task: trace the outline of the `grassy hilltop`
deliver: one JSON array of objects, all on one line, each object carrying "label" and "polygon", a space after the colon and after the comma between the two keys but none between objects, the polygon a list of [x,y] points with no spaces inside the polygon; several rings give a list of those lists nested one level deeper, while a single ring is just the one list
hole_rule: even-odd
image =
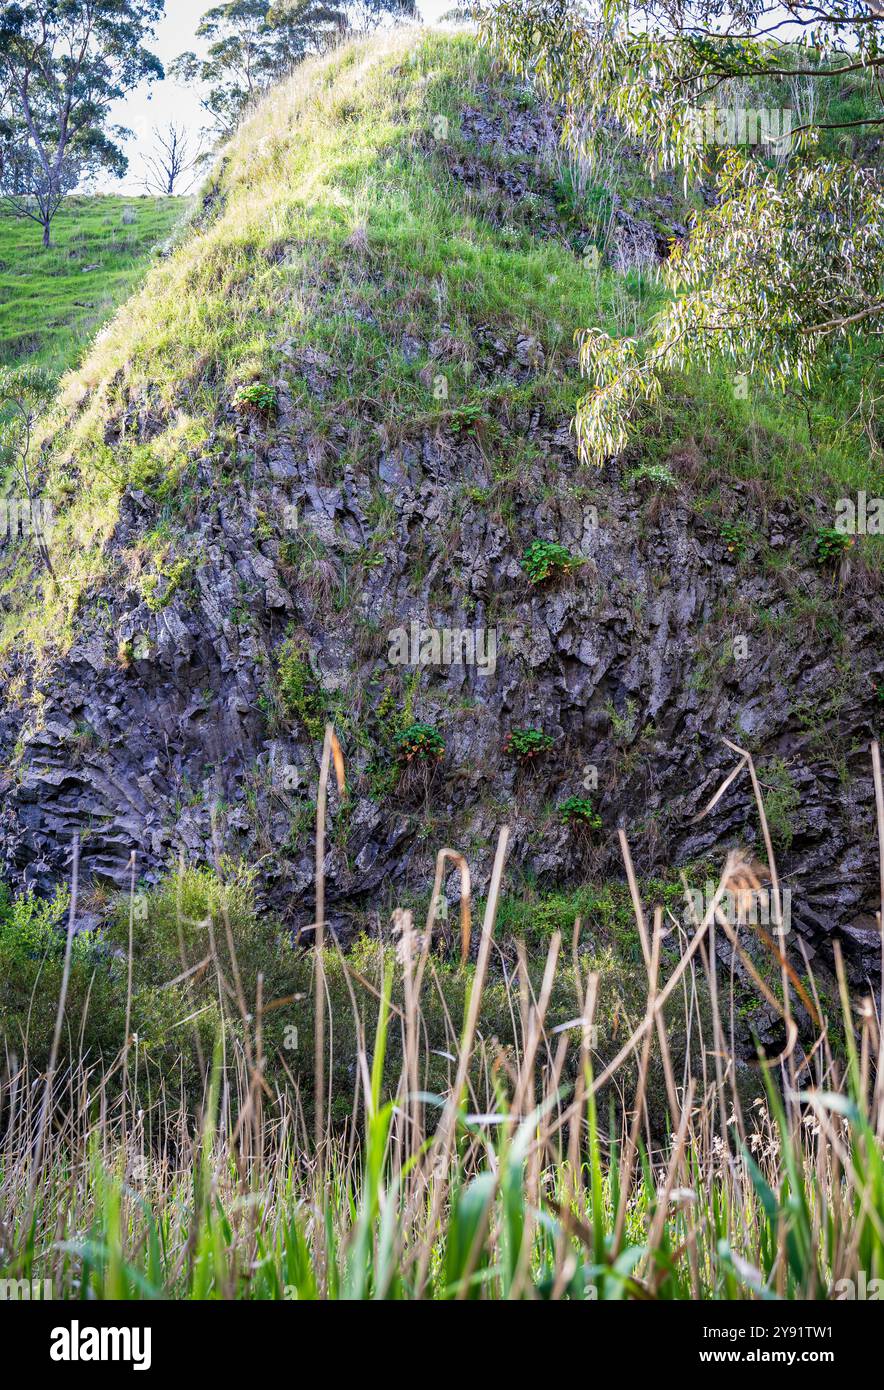
[{"label": "grassy hilltop", "polygon": [[[663,292],[651,268],[613,269],[609,258],[614,196],[665,240],[686,223],[700,192],[684,195],[673,177],[654,188],[628,150],[597,176],[579,176],[551,137],[533,174],[517,148],[519,121],[538,109],[534,93],[496,71],[508,94],[502,126],[481,123],[492,59],[471,37],[435,37],[418,49],[393,39],[385,61],[352,46],[330,59],[319,77],[308,64],[294,100],[286,89],[270,95],[232,140],[202,194],[203,211],[173,257],[159,264],[67,382],[48,437],[46,492],[59,501],[55,543],[65,581],[61,593],[41,595],[38,619],[26,567],[15,574],[0,649],[23,636],[66,643],[80,596],[107,573],[107,546],[127,487],[145,488],[165,506],[162,545],[188,529],[181,516],[209,500],[192,481],[201,449],[233,457],[239,447],[229,428],[229,403],[239,388],[278,379],[293,343],[299,358],[315,355],[319,394],[299,386],[295,405],[311,414],[319,450],[336,455],[335,473],[363,461],[382,427],[391,446],[439,424],[469,436],[498,420],[498,492],[537,461],[520,428],[506,428],[538,408],[567,422],[585,388],[576,368],[574,333],[590,323],[616,334],[634,331],[660,305]],[[759,391],[741,399],[727,371],[689,374],[641,423],[630,451],[664,485],[674,459],[695,450],[710,499],[723,478],[752,480],[769,499],[834,498],[871,485],[865,420],[852,396],[853,366],[847,357],[836,365],[822,394],[807,400]],[[78,344],[140,278],[144,252],[179,216],[177,201],[134,200],[136,223],[122,226],[123,199],[76,200],[59,219],[58,246],[47,261],[26,255],[27,224],[0,220],[0,281],[9,288],[0,315],[0,360],[26,349],[59,368],[76,361]],[[149,395],[158,422],[149,445],[128,444],[106,468],[104,427],[142,393]],[[489,349],[521,339],[545,364],[526,381],[477,361],[466,346],[478,328]],[[881,547],[860,540],[859,549],[874,567],[881,564]],[[430,342],[436,357],[409,353],[408,341]],[[585,255],[594,244],[601,250],[600,271],[588,270]],[[45,265],[51,266],[57,303],[46,293]],[[447,376],[447,399],[437,399],[438,370]]]}]

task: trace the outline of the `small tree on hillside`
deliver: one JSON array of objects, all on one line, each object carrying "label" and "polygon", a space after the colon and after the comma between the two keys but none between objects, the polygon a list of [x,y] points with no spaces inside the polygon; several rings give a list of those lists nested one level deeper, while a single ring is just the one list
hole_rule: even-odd
[{"label": "small tree on hillside", "polygon": [[10,125],[0,132],[0,195],[15,214],[30,219],[42,227],[44,245],[48,246],[51,224],[65,197],[77,187],[84,173],[84,165],[79,158],[68,155],[52,169],[48,170],[27,138]]},{"label": "small tree on hillside", "polygon": [[373,30],[393,19],[419,20],[419,13],[415,0],[352,0],[346,6],[348,29],[357,34]]},{"label": "small tree on hillside", "polygon": [[34,218],[43,228],[43,245],[49,247],[52,221],[65,196],[78,182],[103,170],[122,177],[128,165],[119,142],[128,132],[109,124],[109,107],[143,81],[163,77],[162,64],[143,44],[164,11],[164,0],[20,0],[0,6],[0,193],[17,213]]}]

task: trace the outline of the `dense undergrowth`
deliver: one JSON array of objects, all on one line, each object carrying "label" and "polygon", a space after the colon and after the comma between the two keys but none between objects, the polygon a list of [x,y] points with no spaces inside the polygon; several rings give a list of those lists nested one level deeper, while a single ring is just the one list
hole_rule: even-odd
[{"label": "dense undergrowth", "polygon": [[[230,979],[233,959],[246,997],[255,999],[259,986],[268,1009],[263,1031],[267,1076],[276,1085],[297,1084],[300,1104],[309,1124],[314,1114],[313,1036],[315,1023],[313,934],[287,930],[254,902],[254,873],[229,865],[224,879],[214,870],[188,869],[171,877],[160,888],[104,903],[105,927],[74,936],[61,1057],[66,1067],[82,1059],[111,1073],[127,1028],[136,1037],[139,1074],[147,1094],[162,1085],[170,1103],[193,1104],[203,1088],[203,1065],[220,1031],[234,1048],[242,1043],[240,1023],[209,964],[215,952]],[[556,974],[547,1012],[553,1027],[568,1022],[579,1009],[580,972],[596,970],[605,986],[598,1017],[605,1038],[599,1056],[612,1052],[644,1008],[640,945],[626,884],[611,883],[560,894],[534,894],[526,887],[503,896],[498,911],[497,945],[483,996],[482,1037],[511,1054],[517,1039],[509,994],[522,962],[528,985],[538,991],[550,940],[558,933],[569,945]],[[69,894],[62,890],[50,903],[27,894],[0,902],[0,1037],[6,1057],[26,1055],[39,1068],[48,1066],[62,975]],[[359,1036],[353,1003],[362,1017],[372,1010],[385,959],[397,954],[398,938],[375,916],[351,928],[343,950],[327,950],[324,971],[334,1042],[329,1080],[330,1114],[336,1120],[350,1115]],[[475,965],[459,966],[444,922],[437,920],[422,1013],[429,1060],[423,1088],[435,1092],[450,1084],[451,1060]],[[684,918],[684,890],[674,874],[670,882],[650,881],[644,888]],[[401,1063],[401,1039],[394,1035],[388,1045],[385,1085],[393,1085]],[[662,1077],[654,1073],[650,1098],[655,1120],[661,1120]],[[426,918],[427,900],[407,904],[417,921]],[[680,1068],[691,1067],[684,1042],[674,1048]],[[401,1008],[403,981],[396,976],[392,1003]],[[108,1094],[115,1094],[123,1080],[109,1081]],[[706,1008],[704,990],[696,1006]]]},{"label": "dense undergrowth", "polygon": [[[755,932],[730,918],[725,899],[741,861],[730,855],[717,889],[679,925],[672,886],[645,883],[646,907],[623,842],[637,959],[615,954],[600,927],[625,935],[625,906],[614,889],[513,906],[502,895],[509,830],[502,829],[473,960],[456,965],[438,955],[410,909],[395,909],[390,930],[342,951],[334,941],[303,953],[254,910],[249,876],[222,862],[214,872],[185,871],[150,895],[131,892],[100,941],[76,935],[77,887],[48,906],[26,897],[0,903],[1,977],[23,985],[19,1001],[3,996],[5,1056],[0,1089],[0,1274],[68,1298],[457,1298],[696,1299],[857,1297],[884,1273],[884,1097],[879,998],[871,993],[855,1010],[836,945],[836,996],[822,991],[808,961],[799,976],[769,933],[758,932],[761,956],[746,953]],[[784,1020],[784,1046],[749,1070],[735,1048],[735,1019],[746,984]],[[877,746],[873,747],[879,842],[884,843],[884,797]],[[720,955],[728,941],[735,947],[728,979]],[[316,928],[326,927],[319,871]],[[595,940],[584,938],[581,910],[593,921]],[[795,1017],[805,1004],[802,1047]]]},{"label": "dense undergrowth", "polygon": [[[840,1020],[822,1010],[814,1044],[761,1063],[750,1102],[732,1049],[733,1005],[714,975],[722,884],[704,916],[674,943],[664,941],[662,904],[651,916],[634,902],[646,1003],[618,1026],[617,980],[600,961],[554,929],[536,975],[520,945],[510,968],[492,970],[504,830],[474,966],[463,972],[431,960],[408,916],[398,915],[397,942],[362,941],[346,955],[331,949],[301,957],[304,973],[278,977],[262,921],[243,928],[243,886],[191,874],[153,900],[149,940],[136,931],[137,897],[129,900],[131,983],[122,1038],[113,1057],[86,1046],[76,987],[59,1001],[54,1048],[45,1069],[8,1044],[0,1091],[0,1275],[13,1281],[48,1281],[54,1298],[420,1298],[663,1299],[851,1297],[884,1274],[884,1181],[880,1014],[872,998],[855,1019],[840,966]],[[126,1033],[135,1021],[141,974],[173,966],[176,936],[185,956],[167,995],[176,1014],[191,994],[184,1016]],[[291,1022],[304,995],[276,998],[273,991],[296,984],[321,1001],[327,1031],[305,1037]],[[17,905],[18,935],[48,964],[45,918],[25,902]],[[321,1076],[320,1056],[330,1089],[310,1115],[307,1078]],[[184,933],[203,909],[202,962],[188,966],[196,941]],[[310,1058],[302,1077],[274,1063],[273,1051],[296,1067],[300,1049]],[[790,977],[783,973],[779,1005],[790,1017]],[[50,970],[33,999],[48,996],[58,981]],[[71,983],[91,947],[76,945]],[[260,971],[251,973],[256,939],[263,934]],[[835,1026],[842,1030],[841,1059],[829,1045]],[[696,1051],[683,1067],[680,1040]],[[106,1018],[109,1037],[122,1020]]]}]

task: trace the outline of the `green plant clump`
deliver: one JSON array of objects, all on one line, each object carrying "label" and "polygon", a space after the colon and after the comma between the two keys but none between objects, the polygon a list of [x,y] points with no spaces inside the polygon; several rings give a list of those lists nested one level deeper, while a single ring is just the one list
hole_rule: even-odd
[{"label": "green plant clump", "polygon": [[647,482],[671,490],[677,488],[677,480],[668,467],[664,463],[656,464],[643,464],[630,471],[625,477],[626,484]]},{"label": "green plant clump", "polygon": [[396,747],[400,758],[410,763],[415,759],[428,762],[441,760],[445,752],[445,745],[443,737],[435,726],[422,723],[413,723],[396,736]]},{"label": "green plant clump", "polygon": [[504,743],[504,752],[513,756],[521,761],[529,761],[548,751],[553,746],[554,740],[549,734],[532,727],[513,729],[507,736]]},{"label": "green plant clump", "polygon": [[193,561],[187,557],[183,557],[168,565],[164,565],[158,573],[143,576],[140,585],[142,595],[149,609],[153,612],[159,612],[166,608],[179,590],[188,582],[193,570]]},{"label": "green plant clump", "polygon": [[274,417],[278,412],[278,399],[275,389],[270,384],[260,382],[247,386],[243,386],[238,389],[233,401],[234,409],[241,414],[250,412],[261,415],[267,418]]},{"label": "green plant clump", "polygon": [[747,528],[744,523],[737,521],[726,521],[721,524],[720,533],[726,545],[728,553],[735,554],[738,559],[742,559],[746,555],[747,543]]},{"label": "green plant clump", "polygon": [[529,544],[524,553],[522,566],[532,584],[542,583],[551,578],[558,578],[570,574],[578,566],[579,562],[566,547],[556,542],[544,540],[535,540]]},{"label": "green plant clump", "polygon": [[[64,969],[69,892],[61,886],[52,899],[42,900],[29,892],[13,900],[5,884],[0,883],[0,1036],[4,1049],[26,1047],[45,1069],[50,1051]],[[70,1027],[70,1035],[77,1039],[83,1019],[88,1016],[88,1046],[104,1056],[117,1053],[124,1028],[125,1006],[125,970],[94,932],[77,932],[71,943],[67,993],[67,1021],[77,1020],[77,1028]],[[70,1041],[66,1028],[61,1046]]]},{"label": "green plant clump", "polygon": [[450,419],[451,430],[458,436],[464,435],[475,438],[484,414],[484,408],[481,403],[471,402],[459,407],[452,412]]},{"label": "green plant clump", "polygon": [[570,796],[558,808],[560,818],[572,828],[583,827],[590,830],[597,830],[601,828],[602,823],[600,815],[596,812],[590,799]]},{"label": "green plant clump", "polygon": [[814,539],[815,545],[815,562],[820,566],[840,560],[847,551],[855,545],[855,537],[832,527],[821,527],[815,533]]},{"label": "green plant clump", "polygon": [[784,760],[779,757],[759,768],[759,777],[763,790],[764,809],[770,832],[775,845],[785,850],[790,849],[794,835],[793,815],[801,805],[801,795]]},{"label": "green plant clump", "polygon": [[301,722],[311,739],[319,740],[323,735],[328,710],[324,693],[317,685],[311,669],[304,644],[294,636],[285,641],[280,650],[277,665],[280,697],[287,714]]}]

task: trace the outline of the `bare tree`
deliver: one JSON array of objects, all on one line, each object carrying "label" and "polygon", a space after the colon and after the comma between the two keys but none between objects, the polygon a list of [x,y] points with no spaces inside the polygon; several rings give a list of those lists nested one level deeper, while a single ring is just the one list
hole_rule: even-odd
[{"label": "bare tree", "polygon": [[148,192],[162,196],[170,196],[188,191],[195,179],[197,167],[204,156],[201,137],[194,140],[186,128],[171,122],[164,129],[154,128],[154,153],[146,156],[144,186]]}]

